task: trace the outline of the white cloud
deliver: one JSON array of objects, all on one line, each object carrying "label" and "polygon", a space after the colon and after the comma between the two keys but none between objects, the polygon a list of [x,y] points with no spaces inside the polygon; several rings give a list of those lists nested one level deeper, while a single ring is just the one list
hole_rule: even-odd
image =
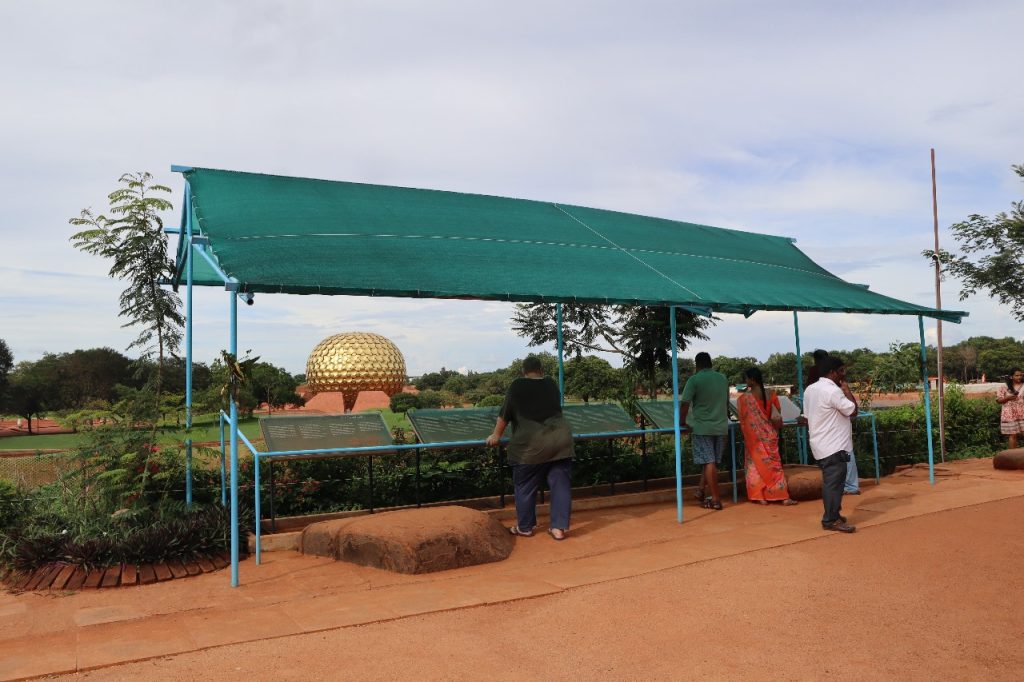
[{"label": "white cloud", "polygon": [[[112,1],[84,3],[0,3],[0,60],[9,65],[0,117],[0,182],[6,191],[0,224],[6,262],[0,274],[0,333],[21,360],[97,344],[123,348],[135,335],[116,318],[119,285],[106,279],[106,264],[70,249],[67,219],[87,205],[99,208],[121,172],[146,168],[180,193],[181,181],[167,169],[176,163],[555,200],[795,237],[802,249],[836,274],[906,300],[931,305],[929,270],[918,252],[931,246],[930,146],[938,149],[942,244],[952,246],[946,225],[969,214],[1005,211],[1022,187],[1007,169],[1024,148],[1024,96],[1012,87],[1024,7],[1019,2],[865,3],[847,6],[733,1],[508,3],[406,2],[141,2],[130,5]],[[241,313],[240,344],[293,371],[301,371],[308,350],[329,333],[366,328],[397,340],[413,373],[448,367],[487,369],[504,365],[528,350],[509,328],[510,304],[347,298],[261,296]],[[916,319],[802,314],[806,346],[885,348],[891,340],[916,340]],[[712,352],[762,357],[792,348],[792,315],[759,313],[747,320],[730,316],[712,332]],[[957,303],[955,283],[948,283],[943,301],[973,313],[963,326],[944,325],[944,337],[1020,334],[1020,324],[985,297]],[[197,358],[210,359],[227,343],[226,293],[206,291],[197,296]]]}]

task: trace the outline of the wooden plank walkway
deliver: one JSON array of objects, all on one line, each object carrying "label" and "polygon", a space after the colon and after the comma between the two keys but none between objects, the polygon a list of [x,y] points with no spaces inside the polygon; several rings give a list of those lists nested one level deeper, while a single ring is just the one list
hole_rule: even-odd
[{"label": "wooden plank walkway", "polygon": [[14,592],[35,591],[77,591],[83,589],[99,589],[151,584],[155,582],[190,577],[221,570],[229,565],[230,561],[226,554],[183,562],[178,560],[153,564],[126,564],[90,569],[64,563],[48,564],[29,572],[0,571],[0,582]]}]

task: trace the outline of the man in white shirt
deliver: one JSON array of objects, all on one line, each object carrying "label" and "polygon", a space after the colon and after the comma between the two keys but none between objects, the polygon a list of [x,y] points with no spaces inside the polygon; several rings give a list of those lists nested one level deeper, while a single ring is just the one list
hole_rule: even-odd
[{"label": "man in white shirt", "polygon": [[855,532],[856,528],[846,523],[846,519],[840,513],[848,462],[853,449],[852,430],[852,419],[857,416],[858,405],[845,380],[845,368],[840,358],[828,357],[822,361],[821,378],[806,389],[804,395],[804,410],[807,423],[812,454],[822,471],[823,480],[822,495],[824,510],[822,525],[824,529],[847,533]]}]

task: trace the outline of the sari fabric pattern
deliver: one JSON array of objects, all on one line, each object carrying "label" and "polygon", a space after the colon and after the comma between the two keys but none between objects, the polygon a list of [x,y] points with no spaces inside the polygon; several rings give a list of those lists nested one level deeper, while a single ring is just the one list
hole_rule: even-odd
[{"label": "sari fabric pattern", "polygon": [[778,447],[778,433],[772,424],[770,417],[772,406],[781,411],[778,397],[774,394],[769,394],[768,409],[750,393],[745,393],[739,396],[737,403],[739,418],[745,442],[746,480],[747,498],[752,501],[781,501],[789,498],[788,486],[783,470]]}]

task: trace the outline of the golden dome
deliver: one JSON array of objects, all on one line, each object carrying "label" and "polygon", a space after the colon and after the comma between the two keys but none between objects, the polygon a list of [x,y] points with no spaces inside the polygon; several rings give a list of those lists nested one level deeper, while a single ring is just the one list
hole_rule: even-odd
[{"label": "golden dome", "polygon": [[333,335],[323,340],[312,351],[307,361],[306,372],[307,387],[311,393],[328,392],[342,392],[346,411],[351,410],[360,391],[382,391],[390,396],[401,392],[407,379],[405,361],[397,346],[388,339],[378,334],[363,332],[349,332]]}]

